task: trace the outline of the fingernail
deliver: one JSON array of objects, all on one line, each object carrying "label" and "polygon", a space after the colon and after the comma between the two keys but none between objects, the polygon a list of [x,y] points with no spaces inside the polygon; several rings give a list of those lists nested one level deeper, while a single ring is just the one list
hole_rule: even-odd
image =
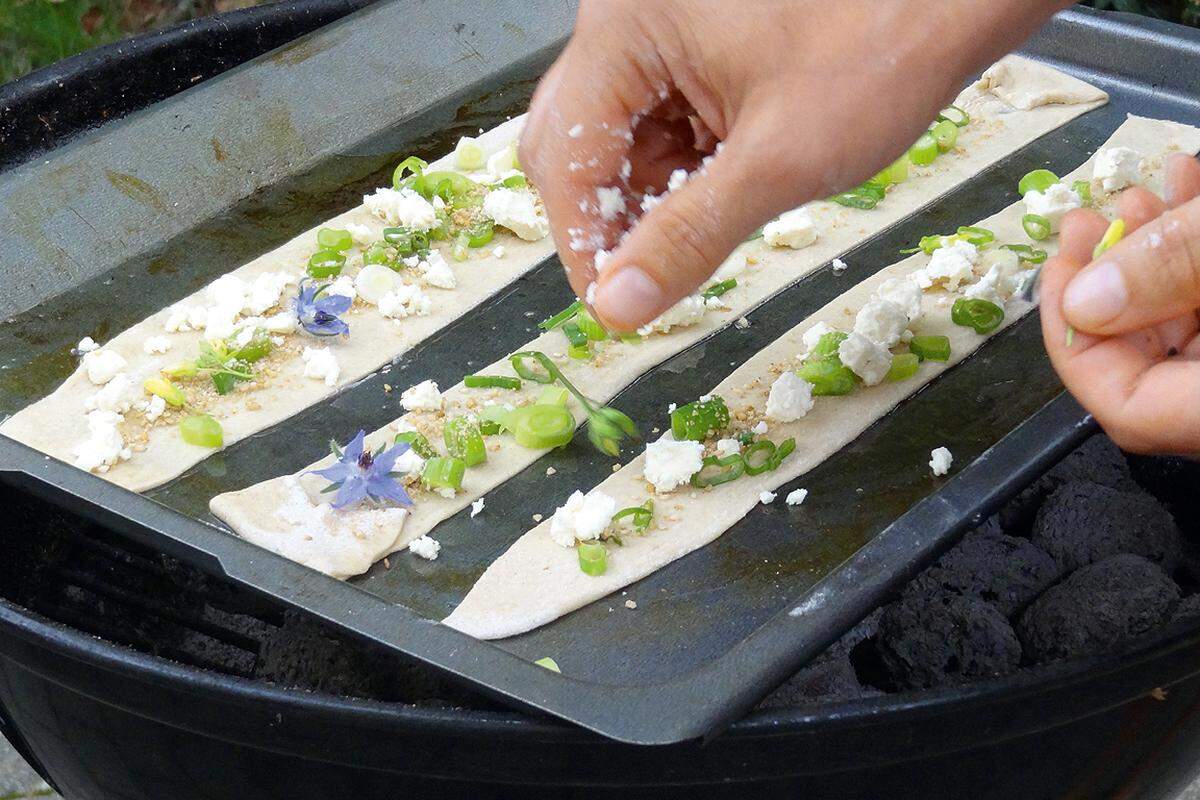
[{"label": "fingernail", "polygon": [[1128,302],[1128,293],[1123,276],[1114,262],[1102,262],[1086,268],[1069,283],[1064,293],[1063,304],[1066,315],[1076,324],[1085,328],[1100,326],[1113,320],[1125,310]]},{"label": "fingernail", "polygon": [[601,282],[596,293],[595,309],[609,325],[624,331],[632,330],[656,317],[664,305],[664,294],[658,283],[637,266],[627,266]]}]

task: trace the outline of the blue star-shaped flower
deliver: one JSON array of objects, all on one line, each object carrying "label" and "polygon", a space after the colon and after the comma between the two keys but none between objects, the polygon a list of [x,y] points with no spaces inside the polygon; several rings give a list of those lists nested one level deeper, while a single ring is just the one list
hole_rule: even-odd
[{"label": "blue star-shaped flower", "polygon": [[349,325],[338,317],[348,310],[353,302],[351,298],[343,295],[324,295],[327,285],[318,285],[306,277],[301,283],[294,304],[299,323],[309,333],[316,336],[334,336],[349,333]]},{"label": "blue star-shaped flower", "polygon": [[402,442],[386,450],[382,447],[373,454],[364,447],[365,433],[361,430],[340,452],[334,444],[332,450],[338,458],[337,462],[329,467],[311,472],[331,481],[331,485],[324,491],[338,491],[333,504],[333,508],[342,508],[368,499],[381,504],[387,501],[407,507],[413,503],[393,472],[397,459],[409,449],[409,445]]}]

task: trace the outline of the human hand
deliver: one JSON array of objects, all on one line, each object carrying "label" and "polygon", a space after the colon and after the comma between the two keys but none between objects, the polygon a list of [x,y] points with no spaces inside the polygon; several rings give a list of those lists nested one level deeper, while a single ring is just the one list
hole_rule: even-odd
[{"label": "human hand", "polygon": [[[520,162],[541,193],[570,283],[611,330],[628,331],[648,322],[702,284],[734,248],[763,223],[789,209],[860,183],[901,155],[971,75],[1023,41],[1064,0],[970,0],[933,6],[923,0],[869,0],[765,2],[725,0],[582,0],[573,38],[537,89],[521,144]],[[674,169],[696,170],[707,155],[712,158],[684,185],[643,216],[639,204],[645,189],[661,195]],[[598,281],[592,257],[600,249],[613,251]],[[596,190],[609,190],[609,203],[602,207]]]},{"label": "human hand", "polygon": [[[1121,449],[1142,453],[1200,454],[1200,177],[1200,161],[1178,153],[1169,159],[1165,202],[1141,187],[1130,188],[1118,199],[1118,214],[1126,223],[1126,238],[1093,262],[1092,252],[1108,223],[1095,211],[1075,210],[1063,220],[1059,254],[1046,263],[1042,278],[1041,311],[1044,339],[1053,364],[1070,392],[1091,412]],[[1068,325],[1076,331],[1068,340]]]}]

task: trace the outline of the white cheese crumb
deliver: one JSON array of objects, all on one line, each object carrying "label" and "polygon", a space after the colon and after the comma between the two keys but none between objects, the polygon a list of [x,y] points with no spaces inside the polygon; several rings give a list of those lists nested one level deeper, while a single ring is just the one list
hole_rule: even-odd
[{"label": "white cheese crumb", "polygon": [[165,336],[151,336],[143,340],[142,348],[144,353],[149,354],[161,354],[167,352],[171,346],[171,341]]},{"label": "white cheese crumb", "polygon": [[420,265],[422,272],[422,280],[428,285],[447,290],[456,288],[457,284],[456,278],[449,264],[441,253],[437,251],[432,251],[426,260],[422,261]]},{"label": "white cheese crumb", "polygon": [[668,178],[667,194],[677,191],[687,183],[691,176],[686,170],[681,168],[673,171]]},{"label": "white cheese crumb", "polygon": [[944,283],[948,291],[955,291],[960,284],[973,282],[974,276],[973,266],[979,261],[979,252],[976,246],[964,241],[956,241],[934,251],[929,263],[925,268],[914,272],[912,278],[920,288],[929,288],[935,284]]},{"label": "white cheese crumb", "polygon": [[501,188],[490,191],[484,199],[483,212],[497,224],[507,228],[523,240],[536,241],[545,238],[549,232],[549,224],[547,218],[538,208],[533,194],[529,191]]},{"label": "white cheese crumb", "polygon": [[766,435],[769,431],[769,427],[765,420],[759,422],[751,428],[751,432],[757,435]]},{"label": "white cheese crumb", "polygon": [[804,502],[808,495],[808,490],[801,488],[792,491],[786,496],[785,501],[786,505],[791,506],[799,506]]},{"label": "white cheese crumb", "polygon": [[120,460],[130,456],[118,427],[124,418],[118,413],[105,410],[94,410],[87,415],[88,436],[75,450],[75,466],[88,472],[105,472]]},{"label": "white cheese crumb", "polygon": [[437,210],[433,205],[418,193],[408,188],[397,190],[384,186],[371,195],[364,196],[363,202],[370,212],[391,225],[400,226],[419,232],[427,231],[437,225]]},{"label": "white cheese crumb", "polygon": [[485,498],[481,497],[479,499],[472,501],[471,505],[470,518],[473,518],[477,516],[484,510]]},{"label": "white cheese crumb", "polygon": [[744,330],[750,326],[750,322],[747,318],[743,316],[738,318],[734,323],[735,328]]},{"label": "white cheese crumb", "polygon": [[144,411],[145,420],[152,422],[156,420],[165,412],[166,404],[164,398],[158,395],[152,395]]},{"label": "white cheese crumb", "polygon": [[701,469],[704,450],[703,445],[694,441],[677,442],[672,439],[664,438],[648,444],[646,448],[643,472],[644,478],[654,486],[656,492],[662,494],[668,493],[689,481],[691,477]]},{"label": "white cheese crumb", "polygon": [[1027,213],[1039,215],[1047,219],[1051,227],[1051,232],[1057,232],[1063,219],[1069,211],[1082,207],[1082,201],[1078,193],[1063,183],[1056,183],[1047,188],[1044,192],[1033,190],[1025,193],[1024,200]]},{"label": "white cheese crumb", "polygon": [[822,321],[816,323],[807,329],[802,336],[802,340],[805,350],[801,355],[802,357],[815,348],[823,336],[836,330]]},{"label": "white cheese crumb", "polygon": [[890,348],[899,342],[902,334],[909,324],[909,317],[902,307],[891,301],[882,299],[873,299],[861,308],[856,317],[853,331],[863,335],[872,341],[886,348]]},{"label": "white cheese crumb", "polygon": [[100,348],[100,345],[93,340],[91,336],[86,336],[75,346],[75,353],[80,356],[83,356]]},{"label": "white cheese crumb", "polygon": [[910,323],[916,321],[922,315],[922,289],[912,281],[904,278],[891,278],[881,283],[873,297],[891,302],[903,309]]},{"label": "white cheese crumb", "polygon": [[552,541],[564,547],[574,547],[577,540],[586,541],[598,539],[610,526],[612,517],[616,510],[616,499],[595,489],[586,496],[582,491],[577,490],[570,495],[565,505],[558,508],[552,517],[549,532]]},{"label": "white cheese crumb", "polygon": [[571,138],[578,138],[583,134],[584,127],[581,123],[577,123],[568,130],[568,136]]},{"label": "white cheese crumb", "polygon": [[835,275],[843,273],[848,269],[848,264],[840,258],[835,258],[832,262],[832,271]]},{"label": "white cheese crumb", "polygon": [[842,363],[862,379],[867,386],[876,385],[883,380],[890,368],[891,362],[891,354],[888,349],[858,332],[852,332],[840,343],[838,353]]},{"label": "white cheese crumb", "polygon": [[506,248],[502,245],[497,245],[492,251],[493,257],[497,259],[501,259],[505,257],[506,253]]},{"label": "white cheese crumb", "polygon": [[737,439],[729,438],[723,438],[718,440],[716,444],[717,454],[723,458],[740,453],[741,449],[740,443]]},{"label": "white cheese crumb", "polygon": [[705,298],[699,294],[695,294],[685,297],[650,323],[638,329],[638,334],[644,336],[657,332],[666,333],[673,327],[685,327],[698,323],[707,309]]},{"label": "white cheese crumb", "polygon": [[769,491],[761,491],[759,497],[760,503],[764,505],[768,505],[774,502],[777,497],[777,494]]},{"label": "white cheese crumb", "polygon": [[777,219],[766,224],[763,229],[764,242],[774,247],[788,247],[792,249],[801,249],[809,246],[817,240],[817,232],[813,218],[806,208],[801,207],[784,213]]},{"label": "white cheese crumb", "polygon": [[285,334],[294,332],[298,324],[298,319],[295,310],[285,310],[277,313],[263,320],[263,327],[270,333],[281,334]]},{"label": "white cheese crumb", "polygon": [[306,347],[301,355],[304,365],[304,376],[318,380],[322,380],[328,386],[336,386],[340,372],[340,368],[336,356],[330,348],[316,348]]},{"label": "white cheese crumb", "polygon": [[611,251],[604,249],[599,249],[595,251],[593,258],[593,263],[598,275],[602,273],[611,262]]},{"label": "white cheese crumb", "polygon": [[419,286],[401,283],[397,285],[393,291],[383,296],[378,303],[379,312],[386,318],[399,319],[411,316],[424,316],[429,314],[432,308],[432,300],[422,291]]},{"label": "white cheese crumb", "polygon": [[438,557],[441,547],[440,542],[426,535],[422,536],[412,541],[407,548],[415,555],[427,560],[434,560]]},{"label": "white cheese crumb", "polygon": [[85,355],[82,362],[87,374],[89,381],[95,385],[104,385],[122,371],[127,365],[127,361],[117,352],[110,350],[98,349]]},{"label": "white cheese crumb", "polygon": [[951,451],[945,447],[939,447],[931,451],[931,458],[929,465],[932,471],[935,476],[943,476],[947,474],[951,466],[953,459]]},{"label": "white cheese crumb", "polygon": [[1142,157],[1138,151],[1128,147],[1117,146],[1103,149],[1096,154],[1093,170],[1093,180],[1100,181],[1105,192],[1114,192],[1129,186],[1138,184],[1141,180],[1141,171]]},{"label": "white cheese crumb", "polygon": [[404,391],[401,396],[401,404],[407,411],[422,410],[441,410],[443,403],[443,399],[437,383],[432,380],[426,380],[415,385]]},{"label": "white cheese crumb", "polygon": [[375,236],[373,229],[366,225],[352,222],[345,223],[345,230],[350,233],[355,244],[361,247],[366,247],[373,243]]},{"label": "white cheese crumb", "polygon": [[614,186],[610,187],[598,187],[596,191],[598,212],[604,221],[612,221],[625,211],[625,200],[620,187]]},{"label": "white cheese crumb", "polygon": [[358,295],[354,281],[349,275],[342,274],[326,287],[324,294],[344,296],[354,300]]},{"label": "white cheese crumb", "polygon": [[793,371],[786,371],[777,378],[770,389],[766,409],[767,416],[780,422],[792,422],[805,416],[815,406],[812,394],[812,384],[802,379]]},{"label": "white cheese crumb", "polygon": [[110,380],[98,391],[84,400],[84,409],[91,410],[98,409],[122,413],[127,412],[138,395],[135,385],[135,381],[126,373],[119,373]]}]

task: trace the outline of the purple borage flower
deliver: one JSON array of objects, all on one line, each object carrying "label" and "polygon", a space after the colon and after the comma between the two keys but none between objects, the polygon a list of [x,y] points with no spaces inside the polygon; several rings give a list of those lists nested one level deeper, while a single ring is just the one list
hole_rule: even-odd
[{"label": "purple borage flower", "polygon": [[409,449],[408,443],[400,443],[386,450],[383,445],[373,453],[364,449],[365,432],[361,430],[341,451],[335,442],[331,442],[331,450],[338,460],[333,466],[311,472],[332,482],[323,492],[337,491],[337,496],[332,504],[333,508],[341,508],[369,499],[378,504],[390,501],[398,505],[409,507],[414,504],[397,479],[397,474],[392,472],[398,458]]},{"label": "purple borage flower", "polygon": [[299,323],[309,333],[316,336],[334,336],[349,333],[349,325],[338,317],[351,307],[353,300],[343,295],[325,295],[326,285],[319,285],[307,278],[301,282],[294,304]]}]

